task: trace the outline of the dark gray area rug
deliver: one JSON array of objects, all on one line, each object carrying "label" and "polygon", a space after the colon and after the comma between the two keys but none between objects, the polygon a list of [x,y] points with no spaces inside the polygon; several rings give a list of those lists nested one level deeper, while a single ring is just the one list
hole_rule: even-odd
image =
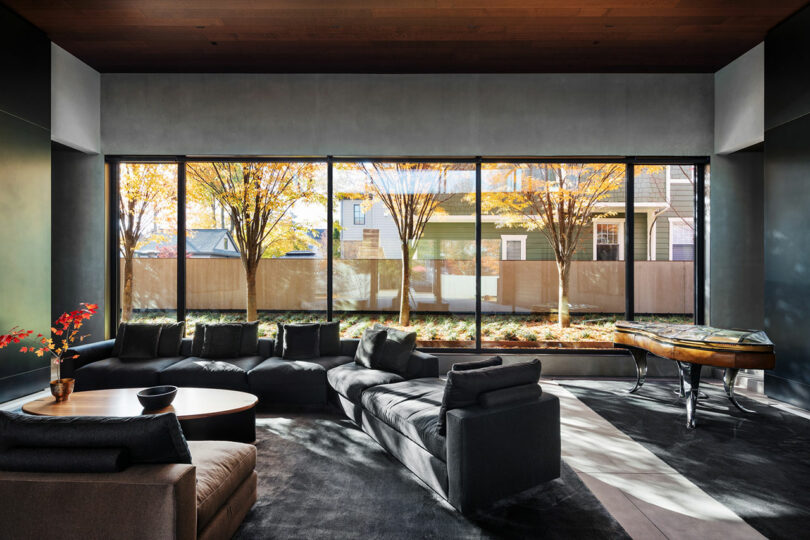
[{"label": "dark gray area rug", "polygon": [[628,538],[624,531],[568,466],[563,463],[561,478],[501,502],[469,519],[457,512],[347,419],[326,413],[294,413],[257,419],[259,499],[237,533],[236,538],[299,538],[309,540],[343,538],[374,538],[397,539],[430,538],[462,539],[495,538]]},{"label": "dark gray area rug", "polygon": [[754,410],[757,414],[746,414],[733,407],[720,386],[703,384],[700,388],[709,398],[699,400],[697,412],[697,429],[686,429],[684,402],[674,394],[675,382],[649,382],[635,394],[628,394],[631,383],[619,381],[558,381],[585,404],[626,434],[647,448],[677,471],[734,512],[768,538],[807,538],[810,525],[810,421],[786,411],[743,397],[737,397],[742,406]]}]

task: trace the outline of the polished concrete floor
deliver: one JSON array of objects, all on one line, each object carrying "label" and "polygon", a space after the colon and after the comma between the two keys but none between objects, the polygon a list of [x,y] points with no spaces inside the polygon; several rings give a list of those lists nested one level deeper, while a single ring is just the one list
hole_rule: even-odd
[{"label": "polished concrete floor", "polygon": [[[540,381],[545,391],[557,395],[561,402],[562,455],[565,460],[632,538],[654,539],[665,538],[765,538],[728,508],[710,496],[643,446],[633,440],[585,405],[566,389],[552,380]],[[752,392],[737,392],[756,400],[798,415],[810,418],[807,412]]]}]

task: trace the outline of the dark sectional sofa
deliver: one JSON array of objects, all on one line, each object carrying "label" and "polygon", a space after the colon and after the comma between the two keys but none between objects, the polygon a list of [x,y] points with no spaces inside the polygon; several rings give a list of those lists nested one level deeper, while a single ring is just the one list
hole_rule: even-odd
[{"label": "dark sectional sofa", "polygon": [[191,339],[183,339],[179,357],[132,361],[112,357],[114,340],[75,347],[78,358],[64,362],[63,376],[76,378],[76,391],[106,388],[148,386],[160,384],[225,388],[253,392],[263,405],[325,406],[330,401],[423,481],[458,509],[467,512],[558,477],[560,469],[560,436],[559,403],[556,397],[538,393],[529,395],[510,389],[494,394],[496,399],[480,399],[471,405],[447,411],[444,431],[438,426],[445,386],[445,379],[439,378],[438,357],[418,351],[412,351],[403,374],[364,367],[353,362],[359,340],[340,340],[340,355],[303,360],[287,360],[273,355],[274,341],[260,338],[257,356],[212,360],[191,356]]}]

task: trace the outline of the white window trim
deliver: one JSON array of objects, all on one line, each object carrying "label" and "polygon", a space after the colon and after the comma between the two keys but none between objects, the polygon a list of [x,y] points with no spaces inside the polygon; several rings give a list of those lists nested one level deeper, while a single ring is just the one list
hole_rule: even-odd
[{"label": "white window trim", "polygon": [[526,243],[527,235],[501,235],[502,250],[501,260],[507,260],[507,241],[519,241],[521,244],[521,260],[526,260]]},{"label": "white window trim", "polygon": [[625,257],[624,249],[625,245],[624,237],[625,223],[624,218],[595,218],[593,221],[592,231],[593,259],[595,262],[597,259],[597,224],[618,224],[619,256],[619,260],[623,261]]},{"label": "white window trim", "polygon": [[671,173],[671,164],[666,167],[666,199],[667,203],[671,203],[671,184],[688,184],[692,183],[690,179],[686,178],[672,178]]},{"label": "white window trim", "polygon": [[[669,245],[669,261],[673,261],[673,224],[681,223],[692,224],[694,223],[694,219],[691,217],[684,218],[678,217],[668,217],[669,225],[668,237]],[[694,246],[694,239],[693,244]]]},{"label": "white window trim", "polygon": [[657,258],[657,226],[658,222],[656,221],[652,227],[651,237],[650,256],[650,261],[655,261]]}]

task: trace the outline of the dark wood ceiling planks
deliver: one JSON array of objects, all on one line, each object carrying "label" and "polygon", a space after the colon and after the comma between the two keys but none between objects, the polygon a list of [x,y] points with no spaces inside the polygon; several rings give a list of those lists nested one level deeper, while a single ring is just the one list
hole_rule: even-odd
[{"label": "dark wood ceiling planks", "polygon": [[375,73],[487,72],[500,73],[539,72],[713,72],[763,40],[767,31],[808,3],[802,0],[287,0],[4,0],[9,7],[46,32],[53,41],[102,72],[342,72]]}]

